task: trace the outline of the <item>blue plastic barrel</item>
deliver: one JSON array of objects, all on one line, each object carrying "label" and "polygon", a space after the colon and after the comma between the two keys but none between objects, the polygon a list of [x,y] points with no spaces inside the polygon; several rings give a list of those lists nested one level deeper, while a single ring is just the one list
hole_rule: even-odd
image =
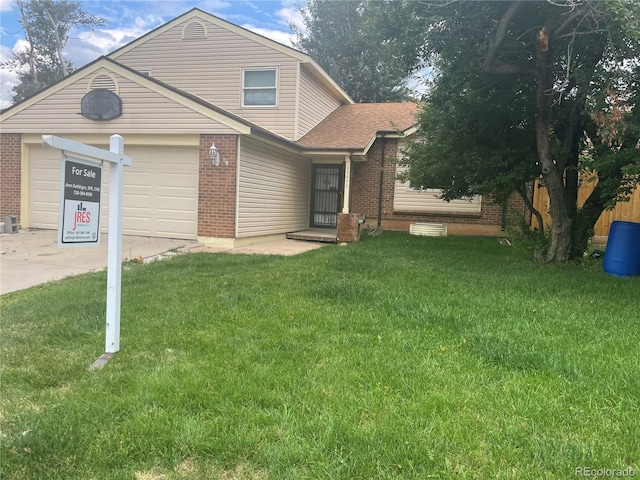
[{"label": "blue plastic barrel", "polygon": [[629,276],[640,275],[640,223],[623,221],[613,221],[611,225],[604,257],[603,268],[605,273],[618,276]]}]

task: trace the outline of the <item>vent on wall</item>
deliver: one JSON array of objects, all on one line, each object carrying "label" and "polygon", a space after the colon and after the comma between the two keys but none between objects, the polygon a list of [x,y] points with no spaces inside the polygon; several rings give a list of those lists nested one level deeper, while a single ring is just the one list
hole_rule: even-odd
[{"label": "vent on wall", "polygon": [[447,236],[447,227],[445,224],[429,223],[412,223],[410,226],[410,234],[414,235],[427,236]]},{"label": "vent on wall", "polygon": [[109,90],[117,94],[118,93],[117,84],[115,80],[111,76],[104,74],[99,74],[94,77],[89,86],[89,90],[95,90],[100,89]]},{"label": "vent on wall", "polygon": [[203,39],[207,38],[207,31],[206,27],[202,22],[198,21],[192,21],[185,25],[182,34],[182,39],[189,40],[194,40]]}]

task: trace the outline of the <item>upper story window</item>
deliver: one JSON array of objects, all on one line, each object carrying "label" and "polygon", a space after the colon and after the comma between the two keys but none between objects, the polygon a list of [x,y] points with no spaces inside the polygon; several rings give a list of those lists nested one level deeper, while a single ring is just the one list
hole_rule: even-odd
[{"label": "upper story window", "polygon": [[242,90],[242,107],[273,107],[277,106],[277,86],[278,68],[260,68],[258,69],[243,69]]}]

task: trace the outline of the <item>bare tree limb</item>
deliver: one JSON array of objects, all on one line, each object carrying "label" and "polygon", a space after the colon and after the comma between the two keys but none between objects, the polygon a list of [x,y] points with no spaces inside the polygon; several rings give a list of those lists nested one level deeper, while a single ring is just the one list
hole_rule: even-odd
[{"label": "bare tree limb", "polygon": [[21,17],[21,21],[27,35],[29,45],[29,49],[28,58],[30,68],[30,72],[33,78],[34,84],[38,90],[40,87],[35,64],[35,52],[34,43],[31,32],[30,24],[28,18],[24,9],[24,0],[18,0],[17,5],[20,12]]},{"label": "bare tree limb", "polygon": [[47,15],[52,25],[56,40],[57,51],[60,64],[63,76],[67,76],[68,70],[63,54],[63,46],[59,35],[58,28],[58,24],[53,18],[50,12],[46,8],[44,11]]},{"label": "bare tree limb", "polygon": [[483,70],[488,73],[503,74],[522,74],[531,75],[535,73],[535,69],[513,65],[496,65],[495,61],[498,51],[501,46],[513,17],[516,15],[522,4],[518,1],[513,1],[503,16],[498,26],[498,28],[493,38],[490,42],[489,47],[483,66]]},{"label": "bare tree limb", "polygon": [[543,218],[540,212],[536,209],[526,193],[526,189],[522,186],[518,186],[516,189],[517,193],[521,196],[524,202],[527,209],[536,217],[541,234],[544,235],[544,225]]}]

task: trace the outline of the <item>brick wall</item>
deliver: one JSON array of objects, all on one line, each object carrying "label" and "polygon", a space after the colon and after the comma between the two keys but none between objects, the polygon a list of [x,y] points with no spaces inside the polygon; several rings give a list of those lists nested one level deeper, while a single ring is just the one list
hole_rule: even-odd
[{"label": "brick wall", "polygon": [[20,213],[21,181],[21,135],[12,133],[0,133],[0,221],[4,221],[4,215],[10,215],[19,217]]},{"label": "brick wall", "polygon": [[[199,158],[198,226],[198,236],[224,238],[235,238],[236,190],[237,150],[237,135],[200,135]],[[209,153],[212,142],[216,145],[220,155],[220,163],[218,167],[213,166]]]},{"label": "brick wall", "polygon": [[[393,139],[388,139],[384,141],[385,158],[383,168],[381,159],[382,140],[378,139],[368,153],[368,160],[364,162],[354,162],[352,184],[351,211],[366,215],[368,226],[377,226],[380,184],[380,172],[383,171],[381,224],[383,228],[393,230],[408,230],[411,222],[427,222],[451,224],[457,224],[459,228],[450,230],[454,233],[485,234],[499,234],[503,221],[503,209],[502,205],[492,203],[488,197],[483,197],[481,212],[477,214],[459,214],[437,213],[395,212],[393,208],[393,201],[395,182],[395,164],[392,160],[397,156],[397,141]],[[518,197],[513,197],[508,207],[512,212],[523,211],[524,206],[522,200]]]}]

